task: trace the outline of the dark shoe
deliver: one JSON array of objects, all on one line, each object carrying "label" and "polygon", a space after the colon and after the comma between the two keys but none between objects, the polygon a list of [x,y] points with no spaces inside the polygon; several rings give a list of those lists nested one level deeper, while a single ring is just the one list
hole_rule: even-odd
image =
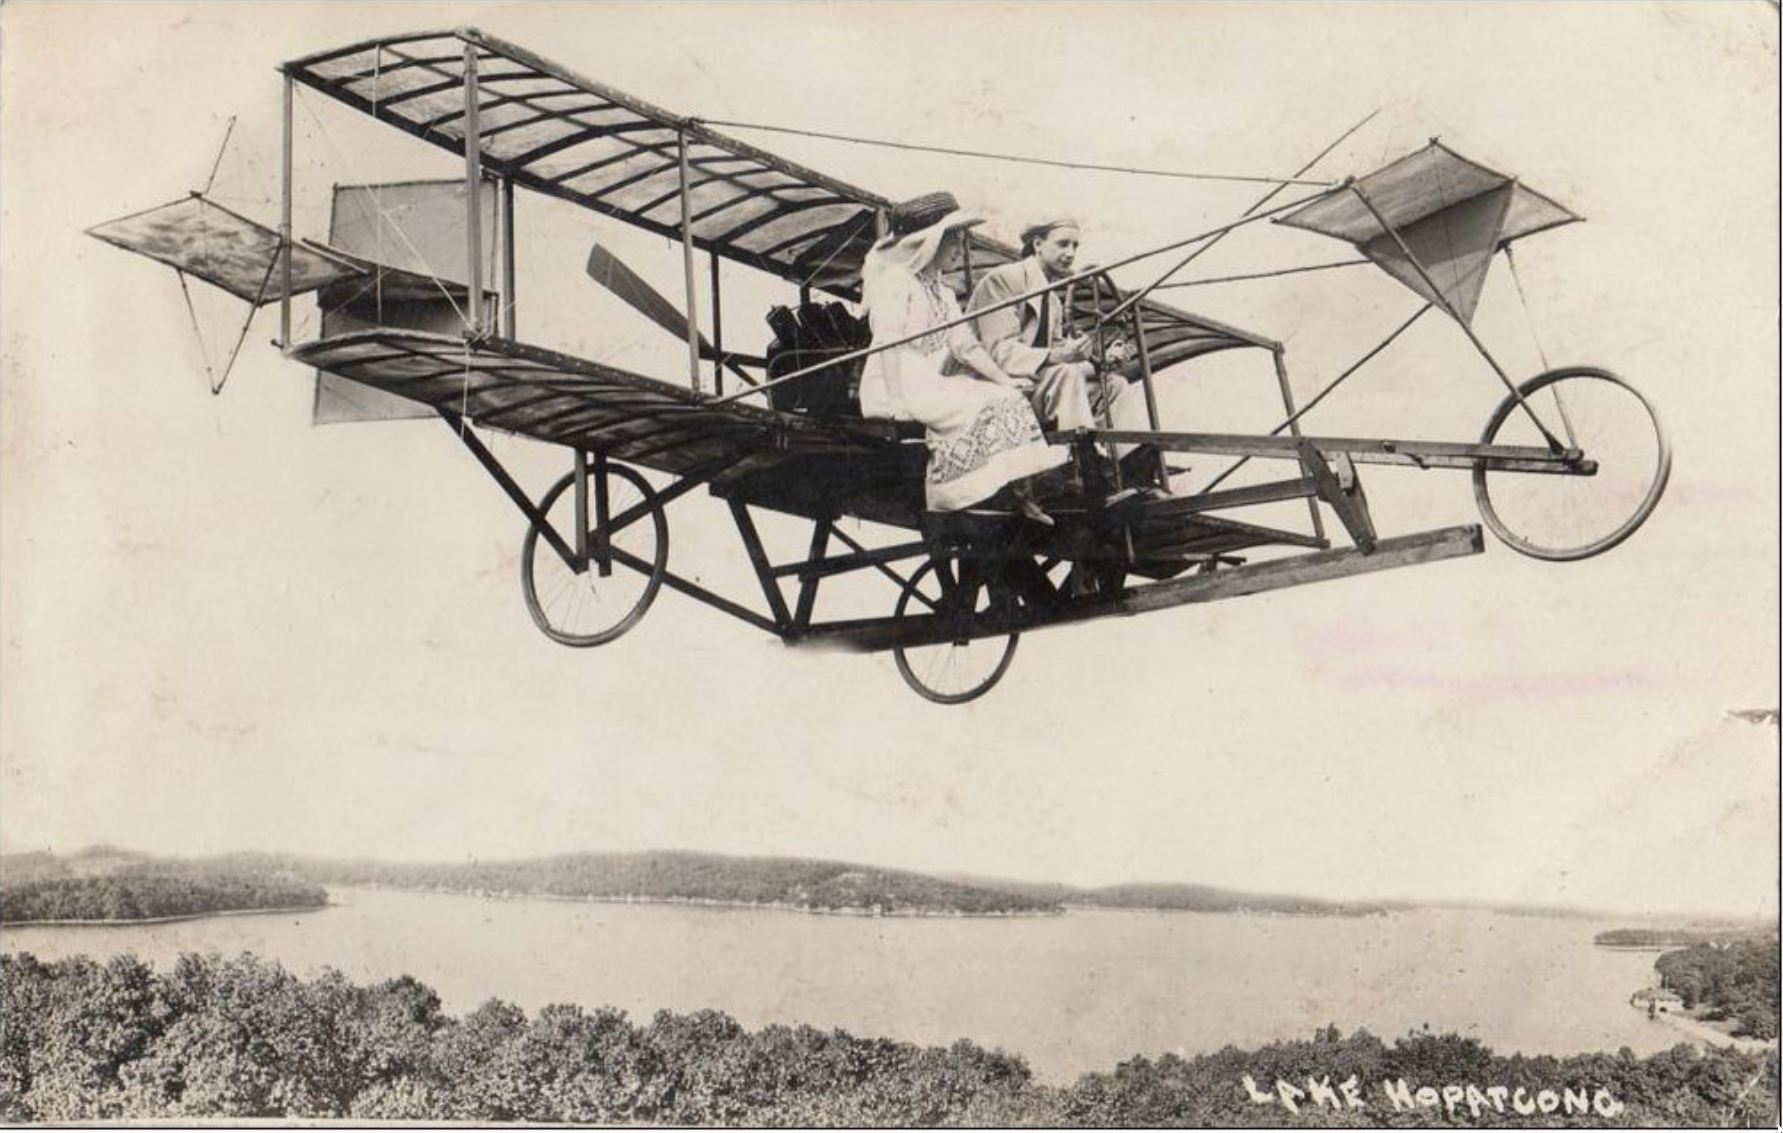
[{"label": "dark shoe", "polygon": [[1089,570],[1081,564],[1075,564],[1071,569],[1065,581],[1064,592],[1066,597],[1072,599],[1088,597],[1096,592],[1095,580]]},{"label": "dark shoe", "polygon": [[1030,497],[1018,497],[1015,505],[1017,513],[1031,521],[1049,527],[1056,525],[1054,519],[1043,510],[1037,502]]}]

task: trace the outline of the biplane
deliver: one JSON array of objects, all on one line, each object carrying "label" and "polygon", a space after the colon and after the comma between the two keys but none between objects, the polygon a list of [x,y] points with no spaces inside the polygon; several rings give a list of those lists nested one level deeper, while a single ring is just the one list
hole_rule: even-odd
[{"label": "biplane", "polygon": [[[1484,526],[1515,551],[1556,562],[1591,557],[1623,542],[1651,515],[1667,483],[1672,455],[1652,404],[1629,383],[1604,369],[1571,366],[1514,382],[1471,329],[1487,265],[1515,240],[1581,219],[1557,202],[1436,142],[1370,173],[1334,183],[1284,178],[1257,206],[1228,223],[1051,284],[1068,318],[1100,344],[1124,337],[1128,358],[1102,353],[1109,380],[1136,381],[1146,392],[1150,429],[1052,431],[1048,442],[1069,447],[1079,473],[1047,525],[996,507],[937,514],[923,509],[921,428],[861,417],[848,387],[867,354],[899,344],[871,342],[856,314],[861,265],[889,201],[589,79],[493,36],[463,28],[365,41],[284,63],[283,207],[276,227],[231,212],[200,194],[93,228],[92,234],[222,288],[258,309],[277,303],[284,357],[315,369],[331,404],[396,416],[411,410],[441,418],[525,517],[521,588],[530,617],[551,640],[579,648],[609,643],[635,627],[665,587],[800,647],[892,653],[901,676],[925,699],[955,705],[983,695],[1007,672],[1021,635],[1087,620],[1141,613],[1477,554],[1485,545],[1477,523],[1397,535],[1378,532],[1358,468],[1378,464],[1467,472]],[[1412,318],[1311,399],[1297,405],[1279,341],[1162,303],[1156,289],[1189,260],[1238,229],[1267,221],[1346,242],[1425,301]],[[643,374],[526,343],[516,323],[515,196],[523,188],[677,242],[686,292],[679,308],[596,242],[587,267],[599,283],[687,343],[687,371],[673,378]],[[399,202],[423,203],[428,185],[337,187],[329,240],[297,239],[292,226],[293,92],[302,86],[463,159],[464,179],[449,194],[463,267],[451,273],[404,255],[382,226]],[[1323,435],[1303,430],[1304,415],[1429,310],[1449,316],[1505,387],[1477,441]],[[1154,383],[1198,358],[1237,349],[1269,354],[1283,420],[1265,435],[1171,431],[1159,418]],[[721,594],[670,567],[668,509],[699,488],[727,507],[760,588],[759,600]],[[784,286],[788,302],[766,313],[776,337],[761,356],[725,350],[720,260],[747,266]],[[564,451],[568,470],[535,499],[478,434],[517,434]],[[1171,483],[1175,453],[1274,463],[1281,475],[1227,486],[1223,475],[1191,492]],[[890,588],[876,617],[820,617],[825,582],[847,575],[884,579]],[[1019,251],[974,230],[950,285],[964,298],[977,272],[1018,259]],[[1145,484],[1091,472],[1111,444],[1143,444],[1161,456]],[[773,561],[756,527],[762,512],[810,525],[807,551],[790,561]],[[1151,257],[1182,252],[1175,264],[1145,286],[1123,291],[1110,273]],[[292,341],[293,301],[317,295],[323,332],[312,341]],[[1303,503],[1306,529],[1259,521],[1255,508]],[[697,255],[710,260],[709,339],[702,327]],[[1286,188],[1315,189],[1274,204]]]}]

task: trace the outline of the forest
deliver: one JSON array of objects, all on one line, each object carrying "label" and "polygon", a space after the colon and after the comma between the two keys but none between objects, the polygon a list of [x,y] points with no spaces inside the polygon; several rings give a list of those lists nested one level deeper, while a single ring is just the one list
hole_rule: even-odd
[{"label": "forest", "polygon": [[[128,956],[43,962],[28,954],[0,956],[0,1121],[47,1122],[222,1118],[618,1123],[751,1126],[1181,1126],[1185,1125],[1622,1127],[1631,1125],[1775,1127],[1779,1097],[1776,1057],[1681,1046],[1643,1059],[1627,1051],[1562,1058],[1499,1056],[1473,1039],[1424,1033],[1386,1042],[1362,1031],[1345,1037],[1332,1026],[1307,1039],[1187,1057],[1136,1058],[1068,1085],[1040,1084],[1019,1056],[961,1041],[937,1048],[802,1026],[771,1025],[752,1032],[721,1012],[661,1013],[642,1023],[612,1009],[553,1004],[532,1014],[494,998],[460,1018],[445,1013],[435,992],[408,976],[363,986],[330,969],[306,980],[255,956],[184,955],[166,972]],[[1387,1084],[1461,1093],[1461,1082],[1517,1099],[1553,1099],[1553,1109],[1478,1113],[1459,1103],[1399,1105]],[[1305,1103],[1291,1110],[1268,1097],[1278,1082],[1308,1086],[1354,1079],[1366,1101],[1350,1107]],[[1561,1095],[1595,1098],[1596,1110],[1559,1109]]]},{"label": "forest", "polygon": [[286,869],[327,884],[581,898],[696,901],[729,904],[775,904],[813,911],[871,912],[882,914],[1026,914],[1059,912],[1057,903],[908,872],[832,861],[799,858],[741,857],[674,851],[626,853],[578,853],[509,861],[411,864],[362,860],[342,861],[237,854],[232,860],[247,865]]},{"label": "forest", "polygon": [[140,856],[100,850],[63,861],[43,855],[9,855],[0,864],[0,923],[13,924],[38,921],[128,921],[252,910],[322,907],[327,902],[324,887],[286,870],[227,863],[148,859]]},{"label": "forest", "polygon": [[1678,993],[1687,1007],[1706,1020],[1733,1022],[1733,1034],[1758,1039],[1777,1039],[1779,1031],[1779,939],[1773,937],[1722,944],[1700,944],[1662,955],[1655,965],[1661,977],[1661,986]]},{"label": "forest", "polygon": [[[161,858],[99,845],[63,857],[43,852],[0,856],[0,893],[31,892],[23,908],[88,908],[82,919],[122,919],[176,914],[115,912],[133,906],[167,909],[175,883],[143,881],[148,876],[255,878],[322,885],[365,886],[495,895],[779,906],[807,911],[887,915],[1033,915],[1061,913],[1068,906],[1283,915],[1377,915],[1387,911],[1382,905],[1254,893],[1183,883],[1129,884],[1090,888],[1003,879],[939,876],[829,860],[782,857],[745,857],[682,851],[571,853],[519,860],[401,863],[364,859],[328,859],[250,852],[195,859]],[[251,906],[226,904],[233,897],[218,891],[214,899],[195,896],[187,913]],[[73,884],[78,878],[128,878],[128,885]]]},{"label": "forest", "polygon": [[239,855],[239,860],[289,869],[326,883],[514,894],[782,905],[817,911],[900,913],[954,913],[974,915],[1055,913],[1067,906],[1313,915],[1366,915],[1384,912],[1383,906],[1241,892],[1191,884],[1138,884],[1091,888],[984,878],[948,878],[841,862],[799,858],[743,857],[680,851],[650,851],[631,853],[579,853],[513,861],[413,864]]},{"label": "forest", "polygon": [[1617,929],[1596,933],[1593,943],[1607,947],[1648,948],[1680,948],[1703,944],[1727,943],[1766,937],[1776,938],[1777,928],[1775,922],[1764,928],[1753,926],[1705,929],[1698,928]]}]

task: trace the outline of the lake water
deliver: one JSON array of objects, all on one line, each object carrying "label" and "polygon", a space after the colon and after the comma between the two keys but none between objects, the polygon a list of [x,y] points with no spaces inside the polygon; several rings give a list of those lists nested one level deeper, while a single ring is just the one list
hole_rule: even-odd
[{"label": "lake water", "polygon": [[132,952],[164,968],[183,951],[255,952],[307,977],[330,965],[362,983],[408,973],[434,988],[454,1015],[495,996],[532,1010],[553,1002],[620,1007],[642,1022],[657,1010],[721,1009],[752,1029],[770,1023],[803,1023],[931,1045],[964,1038],[1024,1055],[1041,1079],[1058,1083],[1140,1054],[1193,1053],[1310,1035],[1326,1023],[1391,1039],[1423,1026],[1477,1037],[1499,1053],[1564,1054],[1629,1046],[1639,1055],[1671,1047],[1682,1036],[1629,1006],[1629,995],[1651,982],[1654,954],[1597,949],[1591,937],[1612,923],[1435,909],[1367,918],[1308,918],[1110,911],[1009,919],[831,917],[770,910],[564,902],[334,888],[335,907],[308,913],[226,917],[133,927],[32,927],[0,930],[0,947],[49,957]]}]

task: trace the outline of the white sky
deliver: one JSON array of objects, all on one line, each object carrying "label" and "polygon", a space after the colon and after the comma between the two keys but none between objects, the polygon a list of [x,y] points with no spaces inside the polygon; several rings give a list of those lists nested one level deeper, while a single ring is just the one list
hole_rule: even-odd
[{"label": "white sky", "polygon": [[[1333,896],[1568,902],[1624,910],[1776,911],[1776,730],[1724,720],[1726,710],[1777,704],[1777,15],[1766,3],[807,5],[148,4],[7,3],[3,18],[3,503],[0,548],[5,848],[113,843],[173,854],[249,848],[423,860],[656,847],[804,855],[1081,883],[1176,880]],[[1475,559],[1034,636],[997,692],[967,709],[936,709],[906,692],[888,659],[806,655],[671,593],[620,643],[567,651],[536,633],[519,599],[520,516],[438,424],[309,427],[310,377],[267,346],[277,320],[262,314],[225,396],[213,399],[174,275],[82,235],[84,228],[203,186],[230,115],[240,116],[215,191],[247,214],[276,223],[279,61],[375,35],[470,23],[672,110],[716,118],[1128,166],[1285,175],[1372,109],[1383,112],[1315,174],[1362,173],[1437,136],[1464,154],[1514,174],[1590,219],[1519,245],[1518,263],[1547,356],[1623,372],[1659,402],[1675,440],[1676,472],[1660,512],[1621,550],[1581,565],[1542,565],[1492,543]],[[1107,261],[1228,219],[1254,199],[1256,187],[1048,170],[736,131],[746,139],[895,198],[945,186],[990,211],[1000,236],[1031,211],[1064,206],[1084,216],[1089,257]],[[676,379],[683,348],[596,292],[578,268],[595,235],[678,296],[680,257],[669,243],[530,198],[522,202],[521,337]],[[1419,301],[1377,272],[1344,272],[1173,294],[1174,301],[1284,340],[1303,398],[1411,312]],[[1429,318],[1311,421],[1318,431],[1472,439],[1497,398],[1495,382],[1452,325]],[[456,175],[462,163],[300,92],[299,234],[322,236],[329,182]],[[1165,413],[1177,427],[1267,428],[1274,379],[1265,354],[1231,355],[1169,376]],[[1369,470],[1369,495],[1385,534],[1476,521],[1465,475]],[[671,509],[671,566],[758,603],[723,509],[699,493]],[[1210,275],[1343,258],[1343,245],[1277,229],[1245,232],[1196,265]],[[1516,374],[1542,368],[1501,259],[1475,325]],[[726,340],[739,343],[782,290],[730,267]],[[568,461],[504,439],[496,446],[540,492]],[[241,308],[199,296],[212,358],[227,352]],[[780,555],[802,550],[806,530],[765,522]]]}]

